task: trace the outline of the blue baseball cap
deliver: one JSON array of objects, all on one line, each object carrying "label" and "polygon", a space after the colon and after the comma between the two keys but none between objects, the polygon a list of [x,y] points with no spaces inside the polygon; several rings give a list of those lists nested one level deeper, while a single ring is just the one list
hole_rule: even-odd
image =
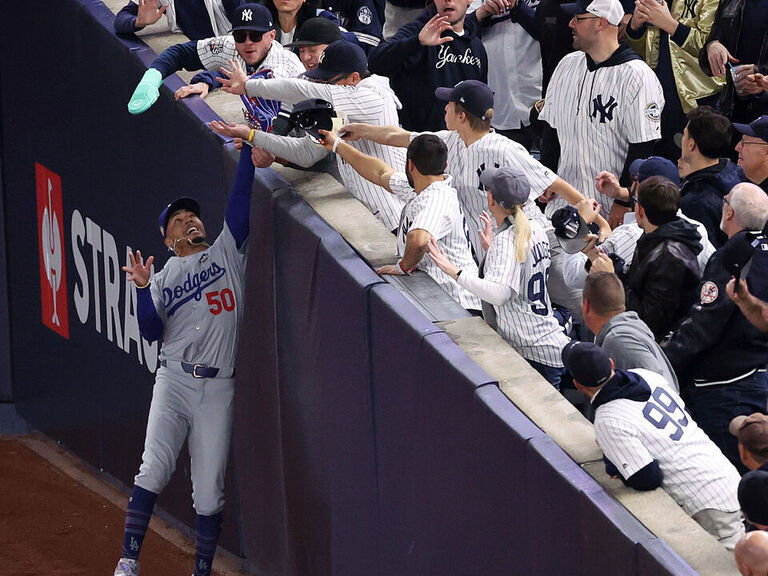
[{"label": "blue baseball cap", "polygon": [[576,208],[572,206],[566,206],[555,211],[552,216],[551,221],[555,233],[563,250],[569,254],[574,254],[579,252],[585,248],[586,244],[586,236],[591,233],[597,233],[599,229],[595,226],[588,224],[581,216]]},{"label": "blue baseball cap", "polygon": [[173,215],[175,213],[180,210],[188,210],[195,214],[199,219],[201,212],[200,206],[197,201],[189,197],[183,197],[175,200],[167,205],[163,211],[159,214],[158,221],[159,229],[162,237],[166,238],[166,230],[168,222]]},{"label": "blue baseball cap", "polygon": [[362,48],[345,40],[337,40],[326,47],[319,58],[317,67],[305,73],[304,76],[309,78],[326,81],[346,76],[354,72],[362,74],[367,70],[368,64],[366,55]]},{"label": "blue baseball cap", "polygon": [[509,167],[498,168],[494,167],[488,167],[480,174],[480,181],[490,192],[495,201],[505,208],[510,209],[517,205],[522,205],[527,201],[530,195],[530,185],[527,178],[523,172]]},{"label": "blue baseball cap", "polygon": [[564,366],[573,377],[573,379],[583,386],[592,388],[601,386],[609,380],[613,371],[612,365],[609,357],[598,345],[590,342],[572,341],[563,348],[561,355]]},{"label": "blue baseball cap", "polygon": [[668,159],[657,156],[652,156],[646,159],[637,159],[632,162],[629,169],[630,176],[640,182],[652,176],[661,176],[666,178],[679,187],[680,183],[679,171],[676,165]]},{"label": "blue baseball cap", "polygon": [[488,110],[493,108],[494,102],[494,93],[487,85],[480,81],[476,80],[465,80],[458,83],[453,87],[440,87],[435,90],[435,96],[441,100],[458,103],[464,108],[476,117],[486,120],[485,114]]},{"label": "blue baseball cap", "polygon": [[734,123],[733,125],[736,130],[741,133],[764,140],[764,141],[768,142],[768,115],[763,115],[749,124],[744,124]]},{"label": "blue baseball cap", "polygon": [[265,6],[257,3],[246,3],[235,10],[232,22],[233,26],[232,31],[245,30],[249,30],[263,33],[272,30],[274,26],[271,14]]}]

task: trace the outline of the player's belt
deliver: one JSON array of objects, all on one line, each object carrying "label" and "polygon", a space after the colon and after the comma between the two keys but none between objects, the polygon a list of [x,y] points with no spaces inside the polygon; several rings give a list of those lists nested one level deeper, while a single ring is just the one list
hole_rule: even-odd
[{"label": "player's belt", "polygon": [[180,370],[191,375],[195,378],[201,379],[216,378],[229,378],[233,376],[234,372],[234,368],[221,369],[200,364],[181,362],[170,360],[162,360],[161,366],[166,367],[172,370]]}]

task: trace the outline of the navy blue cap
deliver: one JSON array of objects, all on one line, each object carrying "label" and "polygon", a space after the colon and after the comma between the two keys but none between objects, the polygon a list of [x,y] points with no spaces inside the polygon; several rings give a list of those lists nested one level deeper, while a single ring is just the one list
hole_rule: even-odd
[{"label": "navy blue cap", "polygon": [[274,28],[272,17],[268,9],[263,5],[256,3],[247,3],[237,8],[234,13],[234,17],[232,21],[233,26],[232,31],[243,30],[247,30],[261,32],[267,32]]},{"label": "navy blue cap", "polygon": [[721,263],[727,272],[737,279],[746,276],[755,250],[764,238],[763,236],[750,231],[742,230],[736,234],[725,243],[720,250],[721,256]]},{"label": "navy blue cap", "polygon": [[476,117],[486,120],[485,113],[494,107],[494,93],[487,85],[480,81],[476,80],[466,80],[458,83],[452,88],[444,87],[440,87],[435,90],[435,95],[438,99],[446,101],[459,103],[464,108]]},{"label": "navy blue cap", "polygon": [[521,171],[508,167],[499,168],[493,167],[488,167],[480,175],[480,181],[491,193],[494,200],[506,209],[510,209],[517,205],[522,205],[527,201],[530,195],[530,185],[525,174]]},{"label": "navy blue cap", "polygon": [[598,229],[593,229],[581,216],[575,207],[571,206],[566,206],[555,211],[551,219],[552,226],[562,248],[567,254],[574,254],[583,250],[586,245],[586,236],[591,233],[597,233]]},{"label": "navy blue cap", "polygon": [[318,131],[321,129],[330,131],[333,127],[333,118],[336,114],[332,104],[325,100],[317,98],[312,98],[301,101],[294,105],[293,109],[290,116],[290,122],[294,128],[301,129],[320,141],[322,137]]},{"label": "navy blue cap", "polygon": [[578,383],[586,387],[599,387],[606,383],[610,378],[613,370],[611,362],[607,354],[596,344],[590,342],[570,341],[563,349],[561,355],[564,366]]},{"label": "navy blue cap", "polygon": [[678,167],[671,160],[658,156],[652,156],[646,159],[637,159],[632,162],[629,169],[630,176],[641,182],[650,177],[655,176],[661,176],[666,178],[679,187],[680,183],[680,179]]},{"label": "navy blue cap", "polygon": [[201,212],[200,206],[197,201],[189,197],[183,197],[175,200],[167,205],[163,211],[159,214],[158,221],[159,229],[162,237],[166,238],[166,230],[168,222],[173,215],[175,213],[180,210],[188,210],[195,214],[199,219]]},{"label": "navy blue cap", "polygon": [[362,48],[345,40],[337,40],[326,47],[319,58],[317,67],[305,73],[306,77],[321,80],[331,80],[357,72],[362,75],[367,69],[368,64],[366,55]]},{"label": "navy blue cap", "polygon": [[768,526],[768,472],[759,470],[755,470],[749,472],[742,477],[738,487],[738,499],[743,513],[750,522]]},{"label": "navy blue cap", "polygon": [[315,46],[323,44],[327,45],[344,38],[338,26],[332,21],[327,18],[321,17],[314,17],[305,21],[297,31],[295,40],[288,44],[284,45],[285,48],[290,48],[306,46]]},{"label": "navy blue cap", "polygon": [[768,115],[763,115],[749,124],[744,124],[734,123],[733,126],[739,132],[754,137],[759,138],[767,142],[768,142]]}]

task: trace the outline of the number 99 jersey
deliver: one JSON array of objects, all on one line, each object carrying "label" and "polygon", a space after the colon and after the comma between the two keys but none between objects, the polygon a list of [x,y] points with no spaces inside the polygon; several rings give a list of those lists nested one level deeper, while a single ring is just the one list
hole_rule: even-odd
[{"label": "number 99 jersey", "polygon": [[628,370],[640,375],[650,387],[651,395],[645,402],[621,398],[609,401],[596,408],[594,427],[598,443],[606,456],[626,479],[656,459],[664,476],[662,486],[690,516],[707,508],[724,511],[738,511],[740,507],[736,496],[740,477],[735,468],[689,415],[682,400],[667,381],[660,375],[645,369]]},{"label": "number 99 jersey", "polygon": [[226,222],[222,231],[214,243],[206,250],[188,256],[170,258],[161,271],[153,276],[150,288],[155,308],[164,324],[163,337],[160,359],[198,363],[221,368],[234,367],[239,325],[243,311],[244,284],[248,241],[239,250]]}]

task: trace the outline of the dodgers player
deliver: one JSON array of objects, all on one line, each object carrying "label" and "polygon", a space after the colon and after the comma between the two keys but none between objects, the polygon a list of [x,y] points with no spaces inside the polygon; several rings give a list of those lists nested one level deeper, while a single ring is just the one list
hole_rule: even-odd
[{"label": "dodgers player", "polygon": [[688,514],[730,550],[744,531],[737,494],[740,477],[735,468],[690,417],[681,398],[662,376],[644,369],[614,370],[612,360],[595,343],[573,342],[563,349],[563,361],[567,370],[573,375],[575,387],[589,397],[595,412],[594,428],[598,443],[606,456],[606,471],[613,476],[620,476],[627,485],[638,490],[652,490],[661,485]]},{"label": "dodgers player", "polygon": [[152,256],[144,261],[139,251],[129,254],[131,266],[123,268],[136,286],[138,319],[141,333],[148,341],[163,340],[148,421],[142,462],[127,507],[122,555],[114,572],[114,576],[138,576],[139,556],[156,498],[171,478],[182,443],[188,438],[194,506],[197,513],[195,576],[209,576],[222,522],[224,480],[230,440],[234,389],[234,368],[239,326],[242,318],[250,200],[254,173],[249,146],[245,145],[242,150],[227,208],[224,228],[212,246],[208,244],[199,204],[191,198],[180,198],[171,203],[160,215],[159,224],[166,246],[176,254],[161,271],[151,276]]},{"label": "dodgers player", "polygon": [[558,389],[563,372],[563,365],[560,357],[562,349],[570,341],[553,315],[546,283],[550,265],[550,251],[546,232],[536,220],[529,220],[522,209],[530,194],[530,186],[523,172],[506,167],[502,168],[489,167],[479,176],[487,190],[488,209],[495,219],[499,232],[491,241],[492,234],[489,221],[484,234],[485,241],[489,244],[478,274],[452,262],[449,256],[434,243],[430,248],[430,256],[439,267],[465,288],[483,300],[483,314],[487,322],[503,336],[538,372]]}]

